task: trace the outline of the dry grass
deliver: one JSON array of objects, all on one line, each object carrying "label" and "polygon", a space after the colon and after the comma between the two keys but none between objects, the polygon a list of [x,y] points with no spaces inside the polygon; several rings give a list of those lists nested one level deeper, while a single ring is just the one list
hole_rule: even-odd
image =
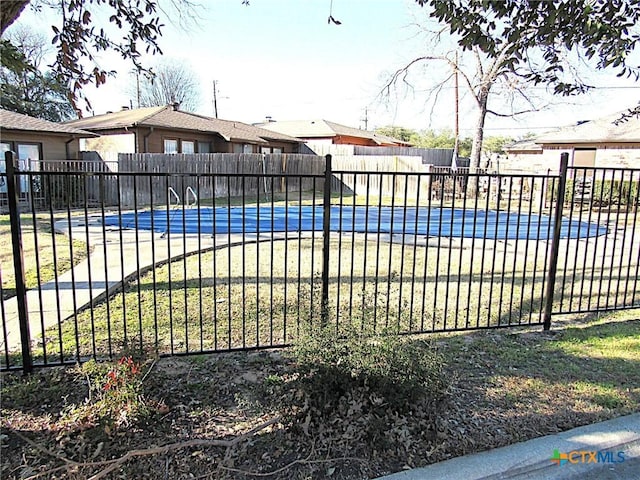
[{"label": "dry grass", "polygon": [[[285,479],[324,478],[330,470],[332,478],[348,480],[374,477],[387,473],[505,445],[639,411],[640,405],[640,323],[637,310],[595,317],[565,319],[571,326],[557,328],[551,333],[529,329],[440,334],[430,336],[445,362],[444,370],[451,383],[447,403],[437,410],[438,429],[428,435],[412,433],[409,427],[416,417],[397,415],[383,419],[391,430],[402,433],[401,441],[375,450],[367,443],[349,444],[348,436],[332,440],[322,435],[323,429],[307,431],[303,419],[295,423],[284,422],[230,451],[214,446],[203,446],[135,459],[125,463],[112,477],[188,479],[195,471],[203,478],[247,478],[240,471],[262,474],[276,471],[270,478]],[[2,375],[2,433],[4,437],[2,478],[21,478],[62,466],[61,456],[79,462],[109,460],[130,451],[195,439],[230,439],[287,410],[296,392],[279,395],[291,379],[295,368],[279,351],[159,359],[142,381],[146,402],[164,407],[127,427],[115,430],[102,424],[86,426],[68,423],[77,409],[84,408],[87,391],[86,378],[78,368],[49,368],[27,378],[15,373]],[[86,478],[100,468],[88,466],[58,469],[56,478]],[[325,456],[332,445],[347,454]],[[341,425],[346,431],[357,426],[358,414],[353,414],[353,425]],[[419,412],[420,417],[435,412]]]}]

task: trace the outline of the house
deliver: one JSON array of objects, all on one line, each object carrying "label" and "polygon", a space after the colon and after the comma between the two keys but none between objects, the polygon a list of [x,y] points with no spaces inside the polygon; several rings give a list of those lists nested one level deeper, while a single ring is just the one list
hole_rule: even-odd
[{"label": "house", "polygon": [[640,164],[640,118],[634,116],[623,122],[618,121],[623,113],[617,113],[600,119],[584,122],[541,135],[525,142],[519,142],[506,148],[507,158],[503,163],[514,169],[526,168],[535,172],[558,171],[561,152],[569,153],[569,165],[584,167],[607,167],[638,168]]},{"label": "house", "polygon": [[262,128],[299,138],[310,144],[352,145],[359,146],[410,146],[409,142],[378,134],[372,131],[359,129],[346,126],[325,120],[304,120],[302,121],[269,121],[265,123],[256,124]]},{"label": "house", "polygon": [[[542,146],[536,143],[535,139],[529,138],[508,145],[504,147],[506,155],[498,154],[493,154],[490,163],[491,167],[498,172],[503,171],[515,172],[524,171],[530,172],[535,171],[539,173],[546,173],[549,168],[550,170],[549,159],[544,159]],[[555,163],[553,168],[557,169],[559,165],[559,159]]]},{"label": "house", "polygon": [[32,160],[76,160],[79,150],[79,139],[96,137],[96,134],[68,125],[56,123],[22,114],[0,109],[0,149],[3,153],[10,150],[15,152],[17,156],[23,163],[23,168],[27,167],[26,163]]},{"label": "house", "polygon": [[101,151],[106,149],[115,150],[121,153],[274,153],[297,153],[301,140],[288,135],[271,131],[240,122],[217,119],[179,110],[179,104],[133,109],[125,108],[119,111],[66,122],[66,125],[101,134],[101,139],[85,142],[84,149]]}]

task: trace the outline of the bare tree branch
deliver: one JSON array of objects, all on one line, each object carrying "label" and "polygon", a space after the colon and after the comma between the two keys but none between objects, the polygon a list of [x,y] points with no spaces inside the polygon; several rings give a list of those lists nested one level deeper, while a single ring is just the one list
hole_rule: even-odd
[{"label": "bare tree branch", "polygon": [[531,109],[523,110],[519,111],[515,111],[508,114],[504,114],[488,109],[487,110],[487,114],[490,114],[497,117],[508,118],[520,115],[527,113],[530,113],[540,111],[537,109],[533,108]]},{"label": "bare tree branch", "polygon": [[433,118],[436,106],[438,105],[438,100],[441,93],[445,86],[454,75],[453,71],[452,73],[431,91],[428,96],[429,98],[432,96],[434,97],[434,101],[432,103],[430,111],[430,118]]},{"label": "bare tree branch", "polygon": [[268,427],[280,422],[281,417],[277,416],[266,421],[258,425],[247,432],[230,440],[212,439],[196,439],[169,444],[162,446],[131,450],[120,457],[110,460],[91,462],[80,462],[69,459],[43,447],[17,431],[12,429],[7,429],[12,433],[16,435],[40,451],[65,463],[65,465],[31,476],[26,480],[32,480],[71,467],[78,469],[82,468],[99,467],[105,467],[87,479],[90,480],[100,480],[116,469],[133,458],[152,455],[165,454],[174,451],[192,447],[203,446],[214,446],[219,447],[232,448]]},{"label": "bare tree branch", "polygon": [[389,79],[382,88],[380,92],[385,92],[388,94],[391,88],[400,80],[407,86],[413,89],[413,86],[407,81],[407,77],[412,67],[422,62],[433,60],[446,60],[442,57],[424,56],[423,57],[419,57],[412,60],[407,64],[403,67],[398,69],[393,73],[391,75]]}]

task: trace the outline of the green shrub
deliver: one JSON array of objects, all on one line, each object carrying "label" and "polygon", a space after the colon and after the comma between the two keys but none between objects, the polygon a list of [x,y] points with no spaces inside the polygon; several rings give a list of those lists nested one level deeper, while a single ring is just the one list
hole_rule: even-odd
[{"label": "green shrub", "polygon": [[397,335],[366,336],[353,333],[340,336],[330,329],[319,329],[306,334],[290,352],[294,380],[287,385],[291,397],[293,420],[321,446],[330,440],[331,446],[328,450],[360,447],[364,443],[388,449],[390,444],[402,451],[411,445],[411,435],[427,435],[435,433],[438,414],[443,407],[448,385],[444,375],[442,358],[428,341],[403,339]]},{"label": "green shrub", "polygon": [[[352,333],[339,339],[329,328],[303,338],[292,352],[302,383],[312,390],[317,388],[320,395],[328,402],[349,392],[355,387],[365,387],[384,398],[386,402],[401,411],[405,410],[415,401],[425,395],[434,394],[439,397],[445,386],[442,370],[443,364],[441,358],[427,341],[405,341],[397,335],[384,335],[369,337]],[[325,402],[318,402],[320,407]]]},{"label": "green shrub", "polygon": [[141,365],[130,356],[123,356],[116,362],[109,362],[101,363],[91,360],[83,364],[80,368],[87,380],[88,386],[88,396],[81,405],[73,405],[66,409],[61,419],[63,424],[70,430],[82,430],[100,425],[108,432],[115,428],[127,427],[148,415],[151,410],[145,401],[143,394]]}]

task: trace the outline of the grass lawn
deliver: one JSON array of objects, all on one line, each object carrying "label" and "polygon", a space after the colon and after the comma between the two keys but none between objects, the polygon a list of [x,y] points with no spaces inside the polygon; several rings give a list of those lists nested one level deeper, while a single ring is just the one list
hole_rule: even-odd
[{"label": "grass lawn", "polygon": [[[318,237],[247,244],[194,255],[156,268],[130,283],[124,291],[63,323],[61,330],[65,355],[74,358],[76,337],[80,339],[79,351],[82,356],[103,356],[130,347],[158,353],[175,353],[279,345],[294,342],[302,326],[320,323],[322,239]],[[329,321],[340,328],[350,330],[415,332],[514,323],[540,323],[542,275],[536,265],[542,263],[543,253],[515,256],[505,263],[503,256],[472,249],[453,249],[381,242],[374,233],[366,237],[349,235],[332,237],[329,283]],[[59,345],[59,331],[52,327],[45,336],[51,352]]]},{"label": "grass lawn", "polygon": [[[22,214],[21,219],[21,230],[26,284],[28,289],[34,288],[40,283],[48,282],[68,270],[72,264],[75,265],[87,256],[87,248],[85,243],[79,240],[75,240],[70,243],[67,235],[53,233],[51,216],[47,214]],[[10,221],[8,215],[0,215],[0,269],[2,281],[3,297],[5,299],[15,295],[15,275],[14,271]],[[70,260],[73,252],[73,262]]]},{"label": "grass lawn", "polygon": [[[317,424],[291,414],[297,392],[285,392],[297,368],[285,350],[149,359],[143,359],[140,374],[144,408],[135,417],[129,409],[103,414],[98,392],[88,388],[97,372],[117,371],[114,365],[44,369],[27,378],[15,373],[2,375],[2,478],[86,478],[111,466],[108,462],[134,449],[152,449],[119,464],[105,478],[250,478],[257,474],[279,479],[330,478],[348,479],[367,478],[504,445],[639,411],[640,405],[640,322],[637,309],[608,315],[558,319],[552,332],[542,332],[540,327],[429,335],[425,348],[433,349],[441,357],[448,386],[444,402],[428,413],[435,416],[437,428],[427,434],[418,427],[425,414],[419,407],[404,415],[390,410],[378,419],[393,442],[349,440],[357,437],[361,406],[347,393],[345,398],[352,420]],[[403,342],[418,342],[420,337],[404,337]],[[264,425],[258,433],[249,433],[257,425]],[[164,450],[155,448],[170,444],[178,445]]]}]

